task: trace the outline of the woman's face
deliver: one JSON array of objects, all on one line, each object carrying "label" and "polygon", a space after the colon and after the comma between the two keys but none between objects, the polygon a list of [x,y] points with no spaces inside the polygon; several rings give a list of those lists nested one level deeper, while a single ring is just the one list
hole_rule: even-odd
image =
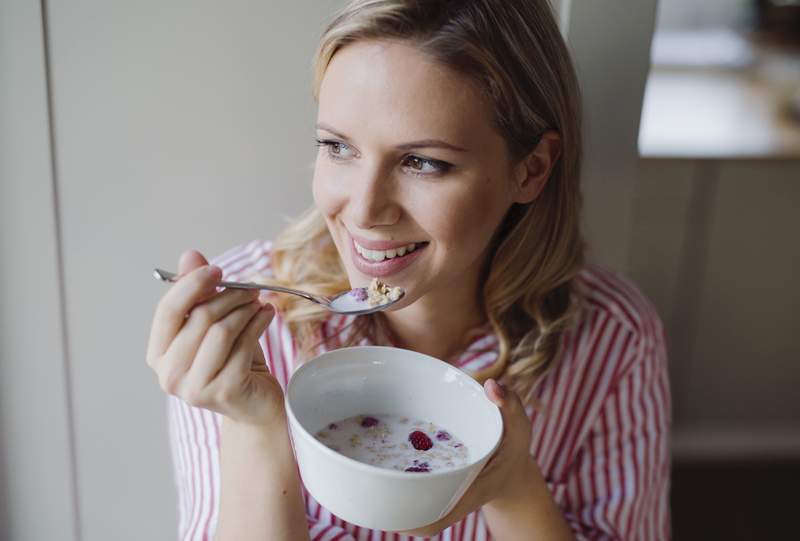
[{"label": "woman's face", "polygon": [[490,239],[514,199],[511,165],[505,142],[494,126],[491,108],[462,76],[433,62],[408,44],[371,41],[354,43],[337,52],[326,71],[319,93],[317,137],[321,144],[315,164],[313,191],[316,204],[323,214],[353,286],[365,285],[374,277],[407,291],[399,309],[425,296],[440,298],[465,286],[475,287]]}]

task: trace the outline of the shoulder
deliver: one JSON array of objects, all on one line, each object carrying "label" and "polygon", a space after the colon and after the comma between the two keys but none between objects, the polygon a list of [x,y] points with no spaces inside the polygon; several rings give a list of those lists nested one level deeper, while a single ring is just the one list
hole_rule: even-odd
[{"label": "shoulder", "polygon": [[639,334],[652,331],[654,325],[660,325],[660,321],[653,305],[633,282],[613,272],[596,265],[588,265],[579,272],[577,279],[582,291],[587,309],[602,312],[613,318],[630,330]]},{"label": "shoulder", "polygon": [[588,265],[581,270],[576,279],[583,297],[583,304],[580,320],[577,326],[578,333],[595,345],[584,352],[591,358],[603,354],[607,357],[615,350],[613,368],[617,376],[628,371],[638,362],[666,363],[666,356],[660,354],[664,349],[664,332],[662,323],[652,303],[632,281],[604,268],[594,265]]},{"label": "shoulder", "polygon": [[[534,406],[529,406],[535,431],[543,440],[535,449],[545,472],[561,482],[569,476],[582,449],[589,449],[588,456],[596,450],[594,442],[603,440],[608,447],[623,412],[627,421],[635,418],[643,420],[640,403],[654,404],[663,420],[668,417],[669,404],[666,375],[666,353],[661,323],[653,306],[643,293],[629,280],[602,268],[590,265],[583,268],[576,277],[575,282],[583,301],[576,321],[562,333],[561,355],[554,368],[544,376],[534,396],[545,408],[540,415]],[[658,387],[659,399],[643,398],[654,387]],[[596,434],[612,431],[601,440],[593,439]],[[636,403],[632,410],[624,410],[627,405]],[[616,417],[606,418],[608,411]]]},{"label": "shoulder", "polygon": [[222,269],[224,280],[239,280],[246,281],[256,276],[270,275],[270,268],[272,248],[272,242],[268,240],[255,239],[248,242],[242,243],[228,249],[209,260],[210,264],[218,266]]}]

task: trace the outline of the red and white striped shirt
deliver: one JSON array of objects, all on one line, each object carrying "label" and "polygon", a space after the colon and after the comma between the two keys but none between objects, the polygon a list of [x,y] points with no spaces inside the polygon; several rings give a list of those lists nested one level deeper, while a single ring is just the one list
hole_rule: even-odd
[{"label": "red and white striped shirt", "polygon": [[[670,473],[668,434],[670,423],[670,400],[664,339],[660,321],[651,305],[633,285],[606,271],[588,266],[579,275],[587,300],[577,328],[564,334],[563,357],[537,388],[535,397],[545,408],[525,408],[532,424],[531,452],[538,463],[553,496],[578,539],[662,540],[671,538],[668,496]],[[220,415],[193,407],[170,395],[168,405],[170,437],[179,501],[179,539],[204,540],[213,538],[218,516],[220,476],[219,467]],[[387,541],[421,539],[354,526],[331,514],[303,489],[310,536],[314,541]],[[287,327],[278,313],[260,340],[270,369],[284,388],[296,365],[296,347]],[[233,248],[211,262],[222,267],[225,279],[249,278],[254,273],[269,274],[270,242],[256,241]],[[486,520],[479,509],[430,539],[446,541],[481,541],[491,539]],[[477,338],[454,364],[471,374],[496,360],[496,337],[490,334]],[[334,315],[324,323],[325,336],[332,336],[346,328],[353,318]]]}]

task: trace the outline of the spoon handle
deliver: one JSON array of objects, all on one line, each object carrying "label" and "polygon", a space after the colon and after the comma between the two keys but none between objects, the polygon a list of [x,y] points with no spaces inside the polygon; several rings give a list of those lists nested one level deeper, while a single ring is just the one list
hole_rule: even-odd
[{"label": "spoon handle", "polygon": [[[219,287],[243,289],[257,289],[290,294],[299,296],[321,305],[328,306],[330,301],[324,297],[318,296],[302,291],[278,286],[258,284],[253,282],[244,283],[240,282],[221,281],[218,285]],[[154,278],[167,282],[176,282],[179,278],[177,274],[164,270],[156,268],[153,274]]]}]

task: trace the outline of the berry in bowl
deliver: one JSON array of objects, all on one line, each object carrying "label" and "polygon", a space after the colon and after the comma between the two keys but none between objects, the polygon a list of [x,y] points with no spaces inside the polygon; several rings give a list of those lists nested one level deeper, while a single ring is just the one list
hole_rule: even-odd
[{"label": "berry in bowl", "polygon": [[296,457],[304,484],[313,497],[335,515],[353,524],[377,530],[398,531],[414,529],[436,522],[451,510],[495,451],[502,437],[502,419],[498,408],[486,397],[482,386],[466,373],[433,357],[403,349],[375,346],[363,346],[329,351],[297,368],[286,390],[286,408]]},{"label": "berry in bowl", "polygon": [[400,471],[424,473],[452,469],[466,465],[469,457],[467,447],[458,439],[435,424],[401,415],[384,414],[358,415],[332,423],[314,435],[317,439],[335,451],[360,462]]}]

